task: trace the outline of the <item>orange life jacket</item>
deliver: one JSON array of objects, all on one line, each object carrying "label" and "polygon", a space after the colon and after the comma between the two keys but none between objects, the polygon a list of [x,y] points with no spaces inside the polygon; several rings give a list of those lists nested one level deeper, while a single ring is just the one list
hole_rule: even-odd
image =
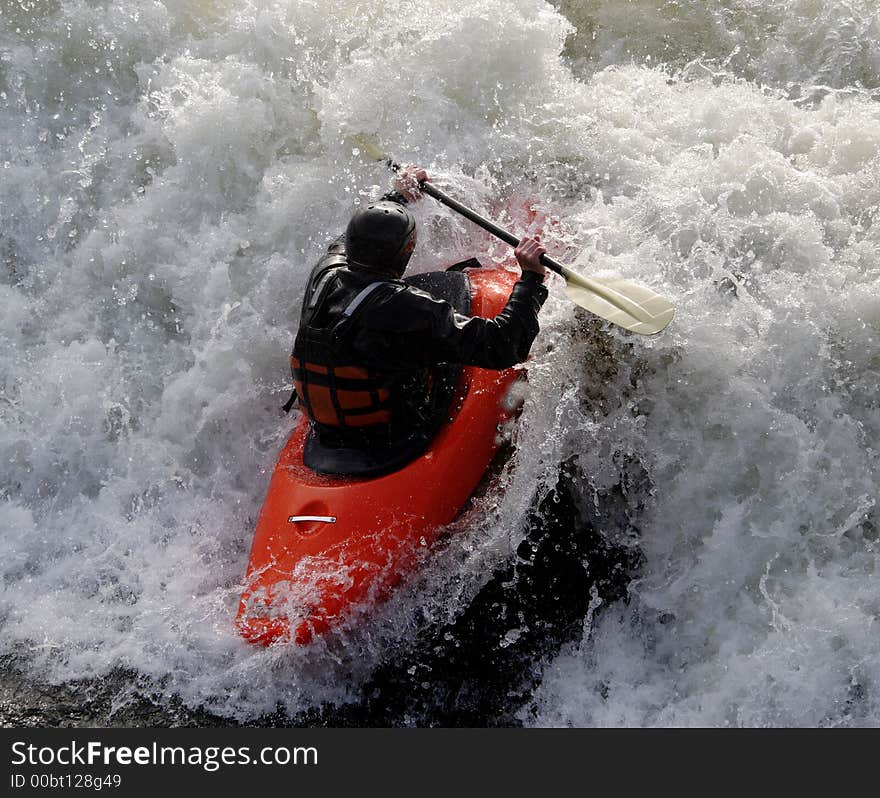
[{"label": "orange life jacket", "polygon": [[387,286],[397,290],[402,289],[389,282],[372,282],[357,294],[338,318],[327,318],[323,305],[333,273],[328,271],[316,284],[312,295],[304,307],[299,330],[290,360],[296,391],[303,408],[312,421],[328,427],[340,428],[389,426],[394,420],[390,381],[387,376],[362,366],[345,362],[345,346],[343,340],[346,331],[375,290]]},{"label": "orange life jacket", "polygon": [[390,392],[380,379],[362,367],[352,366],[340,366],[311,362],[303,362],[292,354],[290,361],[297,393],[306,412],[313,421],[329,426],[360,427],[391,423],[392,417],[388,404]]}]

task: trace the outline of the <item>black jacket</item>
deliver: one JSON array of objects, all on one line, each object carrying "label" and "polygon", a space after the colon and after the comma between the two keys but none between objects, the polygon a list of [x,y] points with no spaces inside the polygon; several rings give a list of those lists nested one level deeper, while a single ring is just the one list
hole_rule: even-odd
[{"label": "black jacket", "polygon": [[500,370],[524,361],[539,330],[538,313],[547,296],[541,276],[527,271],[515,285],[505,308],[493,319],[465,316],[457,313],[449,303],[397,280],[377,277],[376,273],[347,266],[345,259],[344,237],[339,237],[312,271],[304,297],[304,308],[327,271],[331,271],[324,308],[325,324],[341,316],[363,289],[378,280],[388,282],[388,288],[376,289],[352,320],[353,327],[340,343],[347,351],[339,352],[340,362],[354,363],[388,372],[417,371],[442,363],[453,363]]}]

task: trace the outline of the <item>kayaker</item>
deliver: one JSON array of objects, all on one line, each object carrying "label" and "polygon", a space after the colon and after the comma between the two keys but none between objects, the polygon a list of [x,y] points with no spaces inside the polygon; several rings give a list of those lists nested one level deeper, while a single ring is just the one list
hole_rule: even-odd
[{"label": "kayaker", "polygon": [[545,250],[535,238],[524,237],[514,253],[523,272],[502,312],[492,319],[461,315],[447,302],[401,281],[416,243],[416,221],[406,205],[420,199],[419,182],[430,180],[425,170],[408,165],[397,175],[392,192],[354,212],[344,234],[335,240],[311,272],[305,291],[299,328],[290,362],[301,407],[310,418],[322,446],[370,448],[417,438],[431,421],[434,369],[440,364],[460,364],[500,370],[525,360],[539,329],[538,313],[548,294],[543,282],[546,272],[539,260]]}]

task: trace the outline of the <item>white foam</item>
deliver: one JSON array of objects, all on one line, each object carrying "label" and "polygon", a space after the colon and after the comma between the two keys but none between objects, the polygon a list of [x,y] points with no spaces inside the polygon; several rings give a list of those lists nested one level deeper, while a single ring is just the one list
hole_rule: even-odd
[{"label": "white foam", "polygon": [[[636,461],[651,479],[629,508],[640,525],[645,562],[629,603],[599,614],[585,639],[548,666],[529,718],[540,724],[877,724],[878,598],[875,583],[880,298],[878,294],[878,143],[876,9],[869,3],[679,3],[671,20],[668,3],[562,4],[579,31],[541,0],[377,3],[227,2],[64,2],[4,8],[0,106],[2,235],[0,398],[1,651],[29,654],[35,674],[63,681],[131,667],[162,693],[239,718],[350,699],[389,641],[418,631],[405,599],[418,596],[427,616],[455,618],[494,567],[509,558],[534,489],[548,490],[561,460],[575,457],[587,477],[583,497],[618,483]],[[675,301],[678,316],[664,336],[650,340],[573,334],[574,312],[557,289],[543,312],[515,460],[502,477],[505,489],[461,524],[459,540],[381,616],[381,634],[348,637],[349,649],[255,650],[236,637],[232,623],[256,515],[290,421],[276,412],[287,391],[286,363],[305,273],[357,204],[387,182],[382,170],[353,156],[350,133],[377,132],[390,155],[423,163],[458,196],[524,230],[523,201],[555,216],[558,251],[585,271],[616,274],[651,285]],[[412,267],[419,272],[471,254],[499,258],[506,249],[427,200],[417,208],[422,232]]]}]

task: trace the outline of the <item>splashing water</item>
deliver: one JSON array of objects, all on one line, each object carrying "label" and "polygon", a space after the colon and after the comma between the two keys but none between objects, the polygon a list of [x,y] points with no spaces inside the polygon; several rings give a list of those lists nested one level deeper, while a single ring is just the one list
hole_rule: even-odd
[{"label": "splashing water", "polygon": [[[622,535],[621,516],[637,529],[641,558],[624,601],[592,600],[583,628],[557,656],[547,656],[538,685],[508,711],[535,725],[876,725],[880,720],[880,593],[876,586],[880,353],[880,236],[873,222],[880,202],[880,9],[870,0],[635,2],[517,0],[360,2],[200,0],[9,0],[0,11],[0,340],[0,576],[0,654],[17,656],[27,679],[64,683],[130,670],[153,696],[240,720],[353,701],[390,646],[419,636],[428,618],[455,619],[523,540],[528,507],[552,494],[563,463],[576,476],[577,502],[606,536]],[[560,257],[588,274],[620,276],[650,285],[676,302],[677,318],[661,337],[643,340],[587,325],[556,287],[542,314],[515,454],[498,476],[501,485],[459,521],[453,540],[381,614],[374,632],[355,631],[305,650],[255,650],[235,636],[232,621],[256,516],[290,421],[277,412],[287,389],[286,363],[306,273],[357,204],[381,191],[387,177],[352,153],[351,134],[374,134],[397,159],[420,162],[460,199],[523,230],[516,208],[533,201]],[[422,235],[411,268],[423,272],[470,255],[500,260],[506,249],[427,199],[417,207]],[[514,627],[499,634],[506,652],[521,646],[524,632]],[[599,500],[617,490],[622,516]]]}]

